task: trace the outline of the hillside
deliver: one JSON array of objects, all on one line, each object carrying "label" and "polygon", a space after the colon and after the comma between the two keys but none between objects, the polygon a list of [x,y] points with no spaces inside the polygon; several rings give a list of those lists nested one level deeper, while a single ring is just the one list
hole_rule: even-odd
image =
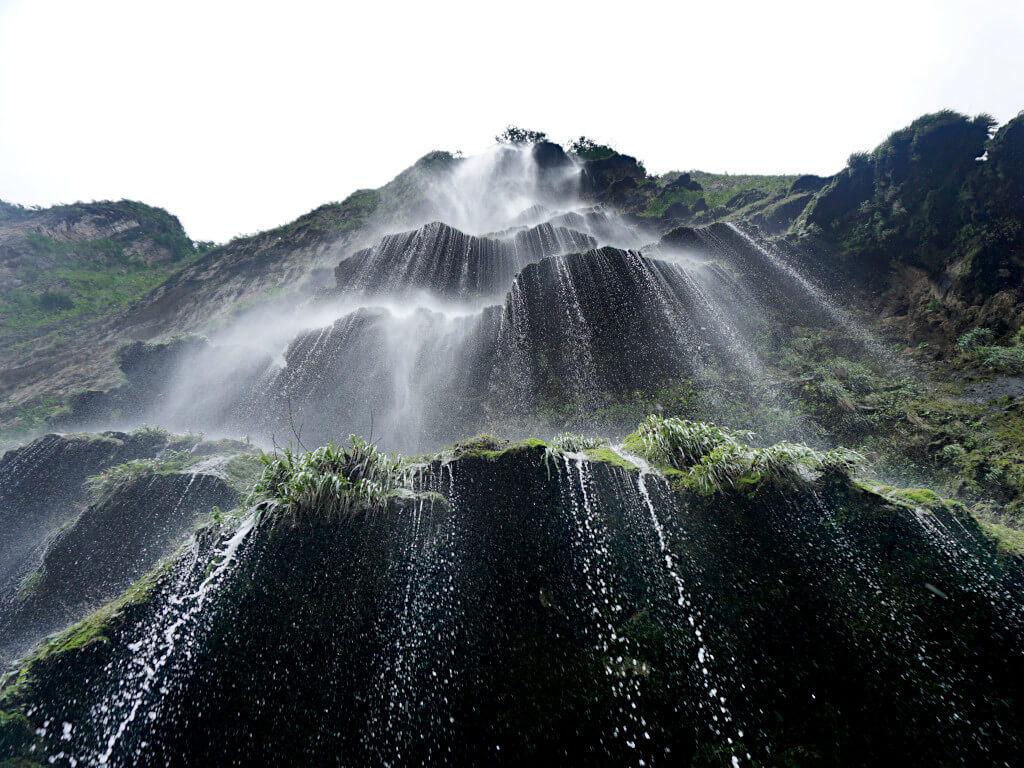
[{"label": "hillside", "polygon": [[135,203],[88,203],[43,210],[0,207],[2,436],[10,447],[0,455],[0,758],[2,766],[473,765],[539,764],[739,766],[1012,765],[1024,741],[1024,114],[997,129],[985,115],[927,114],[829,177],[714,174],[690,169],[652,176],[638,159],[582,137],[565,147],[513,126],[480,156],[431,152],[386,185],[326,204],[287,225],[217,246],[192,243],[172,215]]}]

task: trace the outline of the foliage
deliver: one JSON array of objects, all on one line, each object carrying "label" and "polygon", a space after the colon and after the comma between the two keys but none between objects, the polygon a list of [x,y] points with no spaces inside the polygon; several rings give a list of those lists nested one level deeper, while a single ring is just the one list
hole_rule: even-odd
[{"label": "foliage", "polygon": [[585,160],[598,160],[610,157],[615,154],[615,150],[607,145],[600,144],[589,138],[583,135],[569,142],[568,147],[569,152]]},{"label": "foliage", "polygon": [[801,444],[782,442],[758,449],[746,443],[753,435],[748,432],[735,432],[712,425],[673,417],[666,418],[650,415],[638,429],[646,458],[685,472],[684,482],[705,493],[709,493],[742,486],[756,486],[762,483],[796,483],[808,472],[849,475],[862,459],[860,453],[842,448],[821,452]]},{"label": "foliage", "polygon": [[1024,340],[1019,332],[1015,337],[1013,345],[1004,346],[991,344],[995,334],[991,329],[979,326],[963,334],[957,341],[957,345],[961,352],[961,358],[963,362],[979,365],[994,372],[1011,375],[1024,373]]},{"label": "foliage", "polygon": [[[361,189],[355,191],[342,201],[324,204],[301,216],[294,221],[263,233],[252,236],[243,236],[235,240],[256,238],[268,245],[280,245],[293,249],[298,241],[307,238],[320,238],[325,235],[342,233],[364,224],[377,210],[381,203],[381,191],[370,189]],[[215,258],[223,249],[215,249]],[[225,247],[233,246],[234,242]]]},{"label": "foliage", "polygon": [[819,235],[839,247],[840,259],[862,272],[894,262],[909,262],[935,272],[956,265],[955,289],[974,298],[1020,282],[1021,270],[1012,257],[1024,244],[1024,169],[1020,160],[1024,146],[1024,116],[1019,116],[990,137],[995,121],[984,113],[973,118],[947,110],[924,116],[891,135],[870,154],[860,153],[851,156],[846,167],[808,205],[801,228],[805,233]]},{"label": "foliage", "polygon": [[987,328],[981,327],[976,327],[962,335],[957,341],[957,345],[962,352],[975,352],[980,348],[990,343],[994,337],[993,331]]},{"label": "foliage", "polygon": [[1024,532],[998,523],[980,520],[979,523],[983,531],[996,542],[998,549],[1005,553],[1018,556],[1024,556]]},{"label": "foliage", "polygon": [[158,474],[167,474],[182,471],[195,461],[195,457],[185,451],[169,450],[160,457],[151,459],[135,459],[110,467],[86,480],[86,488],[93,502],[98,503],[108,498],[118,490],[141,479]]},{"label": "foliage", "polygon": [[525,129],[510,124],[503,132],[495,136],[495,141],[500,144],[511,144],[520,145],[538,143],[547,140],[547,134],[543,132]]},{"label": "foliage", "polygon": [[664,216],[668,208],[675,203],[680,203],[692,209],[702,201],[709,211],[724,206],[740,193],[756,191],[764,193],[764,202],[782,199],[793,182],[798,177],[791,175],[744,175],[716,174],[699,171],[689,171],[690,178],[701,186],[701,190],[680,188],[666,185],[660,188],[657,195],[649,200],[641,215],[655,218]]},{"label": "foliage", "polygon": [[248,505],[280,519],[287,519],[295,523],[342,517],[360,510],[382,508],[400,486],[402,459],[396,455],[386,456],[373,445],[351,435],[348,446],[339,446],[333,443],[303,454],[295,454],[289,446],[273,454],[261,454],[264,470],[246,501]]},{"label": "foliage", "polygon": [[648,458],[681,470],[691,467],[716,448],[726,444],[740,445],[741,439],[750,439],[754,436],[749,432],[732,432],[707,423],[691,421],[676,417],[664,418],[650,414],[640,425],[639,432]]},{"label": "foliage", "polygon": [[596,449],[601,447],[607,444],[607,440],[603,438],[589,437],[579,434],[565,432],[555,436],[548,444],[560,451],[576,453]]},{"label": "foliage", "polygon": [[124,245],[112,239],[67,242],[55,240],[39,233],[31,233],[24,238],[21,247],[30,255],[21,264],[20,285],[0,290],[0,338],[9,334],[76,319],[109,315],[123,308],[153,288],[181,266],[182,261],[172,261],[150,265],[126,250]]}]

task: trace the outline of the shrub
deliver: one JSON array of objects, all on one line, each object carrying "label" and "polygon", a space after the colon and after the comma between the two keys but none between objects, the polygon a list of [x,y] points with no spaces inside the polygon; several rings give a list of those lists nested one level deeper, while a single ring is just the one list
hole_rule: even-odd
[{"label": "shrub", "polygon": [[1007,347],[995,346],[988,346],[978,350],[981,354],[981,360],[982,364],[996,372],[1006,374],[1019,374],[1024,373],[1024,347],[1020,346]]},{"label": "shrub", "polygon": [[287,447],[279,453],[260,455],[265,468],[251,491],[247,504],[259,510],[297,523],[322,518],[338,518],[359,510],[382,508],[399,487],[403,462],[397,455],[386,456],[373,445],[351,435],[348,446],[339,446],[333,443],[303,454],[297,454]]},{"label": "shrub", "polygon": [[753,434],[749,432],[735,432],[723,429],[707,423],[690,421],[676,417],[666,418],[650,415],[641,424],[639,430],[647,457],[681,470],[688,468],[699,462],[702,458],[721,446],[740,445],[740,440],[753,438]]},{"label": "shrub", "polygon": [[607,444],[607,440],[603,438],[598,438],[588,437],[578,434],[565,432],[557,435],[550,441],[549,445],[559,451],[576,453],[595,449]]},{"label": "shrub", "polygon": [[981,327],[977,327],[972,329],[960,336],[957,342],[959,349],[965,352],[970,352],[975,351],[991,342],[994,336],[993,331],[987,328]]},{"label": "shrub", "polygon": [[646,457],[684,472],[684,481],[702,492],[709,493],[743,485],[756,486],[766,482],[776,484],[798,482],[809,473],[849,475],[863,458],[858,452],[842,448],[821,452],[801,444],[782,442],[763,448],[756,448],[744,442],[752,437],[752,433],[727,430],[713,425],[676,418],[663,418],[651,415],[641,423],[639,433]]},{"label": "shrub", "polygon": [[503,132],[495,136],[495,141],[500,144],[513,144],[518,145],[539,143],[547,140],[547,134],[543,132],[525,129],[510,124]]}]

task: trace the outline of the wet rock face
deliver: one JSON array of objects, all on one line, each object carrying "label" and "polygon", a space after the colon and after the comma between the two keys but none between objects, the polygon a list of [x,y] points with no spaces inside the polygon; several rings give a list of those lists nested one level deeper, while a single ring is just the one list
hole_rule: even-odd
[{"label": "wet rock face", "polygon": [[77,515],[86,498],[84,481],[108,467],[134,459],[152,456],[167,447],[167,439],[157,434],[133,435],[115,432],[107,432],[100,435],[46,435],[21,448],[10,450],[0,456],[0,579],[10,577],[22,567],[23,558],[37,547],[41,538],[56,527]]},{"label": "wet rock face", "polygon": [[374,434],[390,449],[412,452],[451,443],[480,426],[493,357],[499,314],[496,306],[471,315],[454,317],[421,308],[405,316],[384,308],[363,308],[342,317],[330,326],[304,333],[292,342],[285,355],[285,367],[271,367],[250,394],[231,405],[232,426],[292,437],[293,426],[306,445],[318,445],[353,434]]},{"label": "wet rock face", "polygon": [[632,252],[606,249],[548,259],[524,269],[517,279],[504,309],[497,365],[502,372],[495,386],[511,385],[513,401],[536,407],[537,403],[567,402],[582,410],[629,393],[657,388],[659,383],[684,371],[691,373],[714,356],[708,330],[699,326],[694,285],[682,271]]},{"label": "wet rock face", "polygon": [[845,765],[898,764],[912,759],[940,765],[1012,761],[1021,732],[1021,573],[1019,563],[996,558],[968,519],[950,511],[914,512],[837,479],[746,495],[681,495],[661,479],[534,448],[493,447],[423,470],[418,485],[443,494],[396,499],[387,510],[299,527],[266,521],[215,542],[203,541],[166,574],[147,600],[126,607],[104,642],[41,659],[29,670],[29,685],[5,694],[3,706],[28,710],[55,764],[104,759],[111,765],[232,765],[284,760],[308,765],[390,763],[509,764],[557,758],[574,764],[679,763],[767,763],[816,753]]},{"label": "wet rock face", "polygon": [[387,236],[375,247],[360,251],[339,264],[335,272],[338,292],[375,295],[401,294],[427,291],[442,297],[463,298],[500,295],[505,291],[518,271],[526,265],[551,255],[589,249],[597,244],[592,238],[579,232],[545,223],[515,233],[501,239],[467,235],[445,224],[434,222],[414,231]]},{"label": "wet rock face", "polygon": [[227,511],[238,502],[238,494],[219,477],[203,474],[175,473],[142,477],[119,487],[103,501],[90,506],[72,523],[50,535],[34,573],[24,579],[18,593],[0,600],[0,646],[7,657],[15,647],[23,651],[25,642],[62,628],[84,616],[90,608],[111,601],[184,541],[199,520],[208,515],[215,506]]}]

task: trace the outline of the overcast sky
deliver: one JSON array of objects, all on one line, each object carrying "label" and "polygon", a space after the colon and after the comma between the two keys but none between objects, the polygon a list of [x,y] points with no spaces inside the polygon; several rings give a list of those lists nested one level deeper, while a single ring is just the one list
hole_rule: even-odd
[{"label": "overcast sky", "polygon": [[1024,108],[1024,2],[864,0],[857,2],[594,2],[375,2],[71,0],[0,0],[0,199],[29,205],[128,197],[164,207],[179,216],[193,238],[218,240],[283,224],[325,201],[342,199],[355,188],[380,186],[430,149],[479,151],[508,123],[546,131],[557,141],[584,133],[641,158],[651,172],[695,168],[719,172],[836,172],[852,151],[869,149],[920,114],[947,106],[967,113],[990,112],[1002,123]]}]

